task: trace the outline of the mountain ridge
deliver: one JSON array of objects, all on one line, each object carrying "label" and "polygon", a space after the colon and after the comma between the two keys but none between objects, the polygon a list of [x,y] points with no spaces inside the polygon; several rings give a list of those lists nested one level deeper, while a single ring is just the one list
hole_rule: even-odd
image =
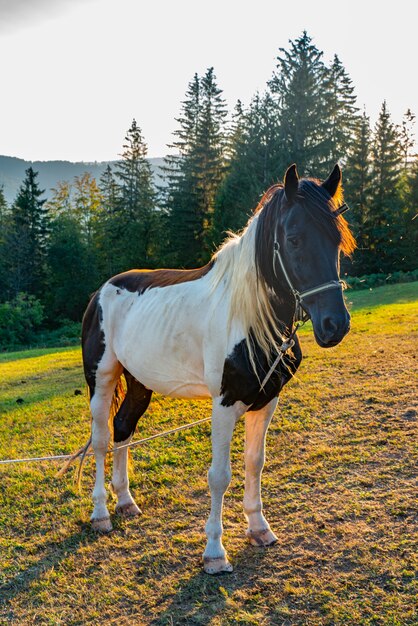
[{"label": "mountain ridge", "polygon": [[[29,161],[16,157],[12,157],[4,155],[0,155],[0,187],[3,186],[6,200],[10,205],[14,200],[25,176],[25,170],[31,167],[39,174],[38,179],[39,187],[45,190],[44,196],[48,199],[53,195],[51,190],[57,186],[58,182],[63,181],[72,182],[75,176],[79,176],[88,171],[98,182],[100,177],[108,165],[114,166],[117,160],[111,161],[104,161],[86,162],[82,161],[76,162],[61,160],[35,161]],[[159,185],[163,184],[161,168],[164,160],[163,158],[149,158],[155,184]]]}]

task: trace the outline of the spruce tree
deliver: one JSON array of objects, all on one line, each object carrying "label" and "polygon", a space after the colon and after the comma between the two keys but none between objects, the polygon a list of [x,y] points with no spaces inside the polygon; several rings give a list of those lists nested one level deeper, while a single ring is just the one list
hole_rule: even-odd
[{"label": "spruce tree", "polygon": [[405,170],[407,169],[410,156],[411,156],[411,151],[414,147],[415,143],[415,136],[414,129],[416,118],[415,114],[408,108],[403,117],[402,122],[400,129],[400,140],[401,148],[403,156],[403,165]]},{"label": "spruce tree", "polygon": [[49,228],[49,219],[48,210],[44,205],[46,200],[40,198],[45,192],[40,189],[36,179],[38,175],[31,167],[26,170],[26,175],[11,209],[11,222],[6,244],[6,264],[9,275],[9,289],[13,298],[20,292],[25,292],[43,299],[47,275],[46,257]]},{"label": "spruce tree", "polygon": [[150,252],[155,206],[155,193],[150,165],[146,158],[147,148],[140,129],[134,119],[126,135],[120,161],[115,164],[116,194],[116,206],[112,223],[113,237],[111,242],[114,247],[115,262],[118,270],[126,270],[135,267],[146,267],[150,262]]},{"label": "spruce tree", "polygon": [[209,68],[204,76],[199,78],[196,74],[188,87],[180,116],[177,120],[179,127],[175,132],[175,140],[170,147],[176,149],[177,155],[166,158],[164,170],[168,184],[163,201],[169,217],[171,261],[180,267],[191,267],[205,262],[209,257],[212,250],[212,227],[216,193],[225,173],[226,143],[225,129],[226,107],[221,91],[217,85],[213,68]]},{"label": "spruce tree", "polygon": [[397,249],[403,236],[402,206],[400,188],[402,158],[399,131],[392,121],[385,102],[383,102],[373,135],[372,150],[373,172],[373,182],[369,210],[363,228],[363,234],[365,247],[364,256],[365,268],[367,272],[388,272],[398,269],[399,255]]},{"label": "spruce tree", "polygon": [[264,191],[281,177],[282,173],[280,169],[281,158],[277,141],[278,129],[278,121],[276,113],[276,106],[270,94],[266,92],[265,96],[255,95],[248,109],[244,111],[240,105],[236,111],[234,128],[231,140],[231,152],[226,176],[217,195],[214,219],[214,241],[219,244],[229,229],[235,231],[244,227]]},{"label": "spruce tree", "polygon": [[290,42],[290,49],[279,48],[280,54],[277,58],[277,70],[268,84],[276,100],[280,119],[280,130],[278,140],[282,153],[282,168],[295,161],[301,175],[317,175],[325,171],[324,163],[328,160],[329,147],[327,143],[327,111],[325,93],[326,68],[322,59],[323,54],[312,42],[305,30],[300,38]]},{"label": "spruce tree", "polygon": [[8,208],[7,202],[5,198],[3,186],[0,186],[0,261],[0,302],[1,302],[7,299],[8,280],[7,269],[5,264],[6,254],[6,246],[7,236],[10,220],[10,214]]},{"label": "spruce tree", "polygon": [[330,67],[326,69],[324,82],[325,100],[325,112],[327,127],[324,140],[328,147],[328,157],[324,165],[329,169],[340,160],[345,163],[354,141],[358,122],[358,109],[352,81],[337,55],[335,55]]},{"label": "spruce tree", "polygon": [[366,226],[369,220],[369,215],[373,182],[371,156],[371,135],[370,120],[364,110],[362,116],[358,118],[353,141],[344,171],[344,184],[345,198],[352,211],[349,217],[350,221],[353,225],[357,241],[358,248],[354,256],[353,264],[344,259],[344,267],[350,267],[350,273],[365,274],[367,269],[364,265],[363,253],[366,249],[366,257],[368,253],[369,239],[370,234]]}]

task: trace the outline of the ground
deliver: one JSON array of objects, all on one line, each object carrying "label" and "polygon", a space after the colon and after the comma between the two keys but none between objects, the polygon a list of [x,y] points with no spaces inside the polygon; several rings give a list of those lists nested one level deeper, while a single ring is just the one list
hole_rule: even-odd
[{"label": "ground", "polygon": [[[233,479],[225,500],[225,544],[235,568],[233,574],[212,578],[202,573],[201,556],[204,546],[204,525],[209,507],[206,473],[210,460],[209,423],[144,445],[133,452],[132,489],[144,515],[129,521],[114,518],[115,531],[107,536],[96,536],[89,528],[94,463],[88,460],[81,496],[73,485],[73,470],[62,478],[54,477],[59,464],[0,465],[0,624],[76,625],[95,624],[199,625],[224,626],[231,624],[292,625],[417,625],[417,444],[418,404],[414,392],[417,388],[418,283],[349,293],[348,300],[353,302],[353,330],[340,346],[326,351],[316,346],[308,327],[300,336],[305,358],[296,378],[284,390],[268,436],[266,465],[263,483],[265,513],[280,542],[267,551],[247,545],[241,504],[243,492],[243,425],[238,424],[233,444]],[[65,348],[0,355],[0,459],[73,452],[89,437],[89,416],[78,349]],[[207,416],[210,403],[174,401],[157,396],[139,425],[138,438]]]}]

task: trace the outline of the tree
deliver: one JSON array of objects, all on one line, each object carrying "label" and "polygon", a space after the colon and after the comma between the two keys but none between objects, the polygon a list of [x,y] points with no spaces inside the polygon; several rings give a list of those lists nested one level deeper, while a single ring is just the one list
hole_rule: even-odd
[{"label": "tree", "polygon": [[130,128],[127,132],[123,146],[122,159],[115,164],[116,198],[115,209],[112,220],[112,230],[113,234],[111,242],[116,265],[118,270],[129,269],[133,267],[146,267],[150,262],[150,252],[155,206],[155,191],[153,185],[150,165],[146,158],[147,147],[143,139],[141,131],[134,119]]},{"label": "tree", "polygon": [[403,229],[401,194],[400,190],[402,155],[399,132],[396,126],[392,123],[390,114],[384,101],[373,134],[372,150],[373,168],[373,185],[368,213],[363,228],[363,238],[366,249],[364,253],[364,268],[367,273],[374,272],[387,272],[399,269],[397,265],[399,260],[398,246],[404,234]]},{"label": "tree", "polygon": [[403,156],[403,161],[404,169],[407,169],[411,151],[415,144],[415,139],[414,128],[416,116],[412,113],[411,109],[408,108],[403,117],[401,126],[399,130],[400,138],[400,143]]},{"label": "tree", "polygon": [[2,259],[0,266],[0,303],[6,298],[8,286],[8,275],[6,266],[4,261],[6,258],[6,246],[7,236],[10,220],[10,215],[4,193],[3,186],[0,186],[0,259]]},{"label": "tree", "polygon": [[327,71],[322,59],[323,53],[317,49],[305,30],[300,38],[290,42],[290,49],[279,48],[280,54],[277,58],[277,70],[268,83],[277,103],[280,125],[278,140],[282,153],[282,169],[294,161],[302,175],[316,175],[323,170],[329,156],[329,146],[325,140],[328,126],[325,95],[325,84]]},{"label": "tree", "polygon": [[221,91],[217,86],[213,68],[209,68],[204,76],[199,78],[196,74],[189,85],[178,122],[180,127],[174,132],[175,140],[171,146],[178,153],[166,159],[164,170],[168,185],[164,194],[164,205],[169,217],[171,259],[174,264],[184,267],[190,267],[205,262],[209,257],[213,246],[211,241],[213,217],[217,190],[225,174],[226,144],[225,125],[226,107]]},{"label": "tree", "polygon": [[54,218],[51,227],[50,243],[48,251],[48,260],[50,271],[49,287],[47,300],[48,304],[47,308],[49,320],[56,324],[58,320],[69,319],[79,321],[87,305],[90,294],[100,286],[92,266],[92,262],[96,265],[92,250],[87,242],[81,225],[78,221],[74,212],[61,213]]},{"label": "tree", "polygon": [[373,183],[371,153],[371,135],[370,120],[364,110],[362,116],[358,118],[354,136],[344,172],[344,181],[345,197],[352,210],[350,220],[353,224],[358,246],[352,266],[349,261],[344,260],[345,267],[350,267],[350,273],[361,274],[365,273],[363,252],[368,249],[370,232],[368,232],[369,212],[371,204],[372,185]]},{"label": "tree", "polygon": [[236,111],[234,127],[230,142],[231,146],[227,174],[217,194],[214,218],[214,241],[219,244],[227,230],[235,231],[244,227],[263,192],[280,177],[283,173],[280,169],[281,160],[277,138],[279,130],[276,106],[270,94],[266,93],[263,97],[257,94],[253,99],[248,109],[244,111],[240,105]]},{"label": "tree", "polygon": [[352,81],[337,55],[335,55],[330,67],[325,71],[324,88],[325,92],[327,128],[325,136],[325,141],[328,146],[328,158],[325,164],[328,170],[337,162],[341,160],[345,162],[354,142],[358,123],[358,109]]},{"label": "tree", "polygon": [[6,264],[9,276],[9,289],[13,298],[21,292],[25,292],[37,296],[42,300],[47,277],[46,255],[49,230],[49,219],[48,210],[44,205],[46,200],[41,198],[44,192],[39,187],[36,179],[38,174],[31,167],[26,170],[26,175],[11,210],[11,222],[6,244]]},{"label": "tree", "polygon": [[101,194],[96,181],[87,171],[80,176],[76,176],[74,180],[74,194],[72,209],[74,213],[76,220],[80,224],[83,235],[88,246],[93,246],[93,242],[95,226],[97,222],[102,202]]}]

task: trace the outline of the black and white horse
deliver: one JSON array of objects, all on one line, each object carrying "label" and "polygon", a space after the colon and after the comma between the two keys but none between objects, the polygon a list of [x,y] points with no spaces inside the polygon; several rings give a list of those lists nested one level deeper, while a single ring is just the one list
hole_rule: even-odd
[{"label": "black and white horse", "polygon": [[232,570],[222,543],[222,515],[223,497],[231,478],[230,443],[236,421],[245,413],[245,483],[244,510],[248,523],[247,535],[251,543],[265,547],[275,542],[276,538],[263,514],[260,487],[266,432],[275,409],[280,391],[299,366],[302,356],[296,333],[293,347],[266,377],[281,348],[293,332],[296,303],[311,317],[316,342],[323,347],[336,346],[349,331],[350,319],[344,302],[339,275],[339,252],[352,253],[355,243],[340,209],[342,198],[340,167],[336,166],[327,180],[299,179],[294,165],[286,172],[284,185],[275,185],[266,193],[242,234],[230,237],[215,254],[209,264],[196,270],[133,270],[118,275],[107,281],[93,297],[83,319],[82,344],[85,375],[90,390],[92,421],[92,441],[96,462],[96,480],[93,494],[94,508],[91,519],[94,529],[106,532],[112,528],[106,501],[104,466],[110,438],[109,415],[117,397],[122,374],[126,380],[126,392],[113,418],[114,454],[112,486],[117,497],[117,511],[130,517],[140,512],[130,492],[127,468],[127,448],[116,449],[130,441],[139,418],[147,409],[153,391],[177,398],[212,398],[212,461],[208,475],[211,497],[211,511],[206,525],[207,543],[203,557],[205,571],[211,574]]}]

